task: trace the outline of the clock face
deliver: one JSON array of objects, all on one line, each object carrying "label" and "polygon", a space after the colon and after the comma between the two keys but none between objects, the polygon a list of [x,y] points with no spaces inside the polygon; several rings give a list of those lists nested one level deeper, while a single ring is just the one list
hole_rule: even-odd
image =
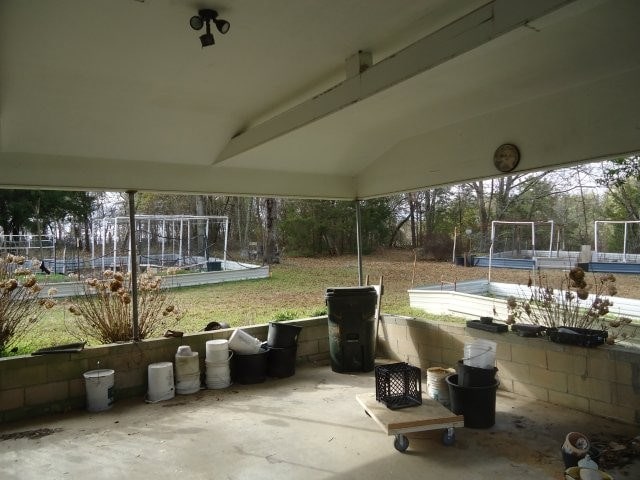
[{"label": "clock face", "polygon": [[512,144],[503,144],[495,150],[494,159],[494,164],[497,169],[502,172],[510,172],[517,166],[520,159],[520,153],[517,147]]}]

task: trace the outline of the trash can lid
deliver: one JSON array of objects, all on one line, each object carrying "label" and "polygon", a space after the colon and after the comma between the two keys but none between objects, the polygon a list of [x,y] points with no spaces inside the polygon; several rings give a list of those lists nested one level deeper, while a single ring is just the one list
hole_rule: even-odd
[{"label": "trash can lid", "polygon": [[326,293],[326,298],[333,297],[345,297],[360,296],[377,295],[376,289],[372,286],[363,286],[361,287],[333,287],[327,288]]}]

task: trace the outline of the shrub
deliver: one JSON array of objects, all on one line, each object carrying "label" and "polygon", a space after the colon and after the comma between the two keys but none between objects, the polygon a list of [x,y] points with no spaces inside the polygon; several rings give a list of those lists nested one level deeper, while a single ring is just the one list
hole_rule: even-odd
[{"label": "shrub", "polygon": [[[39,284],[31,269],[26,267],[26,261],[24,257],[9,254],[0,259],[0,356],[4,355],[16,341],[20,340],[39,319],[45,309],[51,308],[57,303],[51,298],[41,298],[40,293],[43,287]],[[32,260],[31,265],[39,264],[38,260]]]},{"label": "shrub", "polygon": [[[89,278],[83,284],[83,292],[67,309],[76,317],[71,329],[76,331],[78,336],[85,338],[94,338],[104,343],[110,343],[122,341],[129,341],[133,339],[133,314],[130,276],[108,270],[103,273],[103,279]],[[144,273],[138,277],[138,323],[140,339],[148,338],[173,325],[181,318],[181,314],[162,287],[162,277]]]}]

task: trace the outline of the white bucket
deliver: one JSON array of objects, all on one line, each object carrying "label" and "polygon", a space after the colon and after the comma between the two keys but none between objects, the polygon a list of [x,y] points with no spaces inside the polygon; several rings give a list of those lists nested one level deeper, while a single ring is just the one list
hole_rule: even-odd
[{"label": "white bucket", "polygon": [[113,369],[98,369],[82,373],[85,380],[87,410],[91,412],[100,412],[111,408],[114,401],[113,392],[115,373]]},{"label": "white bucket", "polygon": [[188,356],[176,354],[175,359],[175,373],[176,393],[185,395],[194,393],[200,390],[200,366],[198,352],[192,352],[192,355]]},{"label": "white bucket", "polygon": [[153,403],[173,398],[175,394],[173,368],[173,362],[159,362],[157,363],[153,363],[148,366],[148,388],[147,401]]},{"label": "white bucket", "polygon": [[231,336],[229,340],[229,348],[238,353],[244,355],[259,353],[262,341],[252,336],[240,329],[236,329]]},{"label": "white bucket", "polygon": [[206,369],[206,385],[208,389],[218,389],[227,388],[231,383],[231,379],[229,361],[217,363],[205,361]]},{"label": "white bucket", "polygon": [[427,393],[429,396],[443,405],[448,407],[450,403],[449,387],[445,380],[447,376],[455,372],[455,370],[450,368],[448,369],[440,367],[427,368]]},{"label": "white bucket", "polygon": [[483,339],[477,339],[470,343],[465,344],[464,349],[464,354],[463,363],[466,365],[479,368],[490,369],[495,368],[495,361],[497,345],[496,342]]},{"label": "white bucket", "polygon": [[213,340],[206,341],[206,361],[213,362],[222,362],[227,360],[228,356],[229,342],[225,339],[217,339]]}]

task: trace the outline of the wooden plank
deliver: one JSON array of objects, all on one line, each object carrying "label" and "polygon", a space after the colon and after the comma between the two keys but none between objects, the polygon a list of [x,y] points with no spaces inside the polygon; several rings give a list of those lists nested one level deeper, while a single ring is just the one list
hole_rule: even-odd
[{"label": "wooden plank", "polygon": [[395,410],[388,409],[385,405],[376,401],[374,393],[356,394],[357,400],[376,423],[389,435],[455,427],[464,427],[464,417],[453,413],[435,400],[428,398],[423,398],[423,403],[419,406]]}]

